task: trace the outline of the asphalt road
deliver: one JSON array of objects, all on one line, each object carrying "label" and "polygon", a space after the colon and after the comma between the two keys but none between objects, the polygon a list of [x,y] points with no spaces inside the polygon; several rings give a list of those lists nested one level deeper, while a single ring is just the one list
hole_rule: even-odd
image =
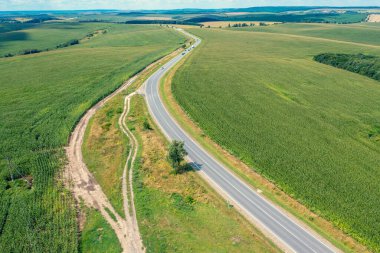
[{"label": "asphalt road", "polygon": [[[306,253],[311,252],[338,252],[335,248],[322,239],[303,224],[288,216],[279,208],[270,202],[232,173],[226,167],[222,165],[202,148],[190,137],[185,132],[174,120],[169,114],[165,108],[159,95],[159,87],[160,81],[167,71],[190,52],[186,51],[185,55],[181,54],[174,58],[151,76],[147,81],[145,85],[145,95],[150,112],[166,136],[171,140],[180,140],[185,142],[185,147],[188,153],[188,158],[192,163],[194,168],[204,174],[214,187],[226,197],[230,199],[261,228],[272,237],[276,239],[285,250],[290,251]],[[201,43],[201,40],[186,33],[196,39],[195,47]]]}]

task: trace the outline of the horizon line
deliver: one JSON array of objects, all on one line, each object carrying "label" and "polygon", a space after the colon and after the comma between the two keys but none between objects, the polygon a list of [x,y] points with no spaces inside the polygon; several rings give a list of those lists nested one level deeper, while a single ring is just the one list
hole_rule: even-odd
[{"label": "horizon line", "polygon": [[297,7],[302,8],[300,7],[321,8],[357,8],[361,9],[366,8],[380,8],[380,6],[371,5],[367,6],[347,5],[346,6],[336,5],[321,6],[315,5],[265,5],[261,6],[239,7],[210,8],[193,8],[189,7],[189,8],[157,9],[103,9],[105,8],[99,9],[40,9],[18,10],[1,10],[0,13],[7,12],[29,12],[64,11],[162,11],[185,10],[237,10],[241,9],[260,8],[266,8],[270,7],[274,8],[289,7]]}]

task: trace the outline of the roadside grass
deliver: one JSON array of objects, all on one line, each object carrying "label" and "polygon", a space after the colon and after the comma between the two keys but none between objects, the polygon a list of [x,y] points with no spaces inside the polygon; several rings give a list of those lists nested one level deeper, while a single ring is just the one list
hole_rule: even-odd
[{"label": "roadside grass", "polygon": [[115,209],[124,219],[125,215],[123,204],[122,191],[122,176],[124,167],[129,149],[129,140],[123,133],[118,123],[119,118],[123,111],[124,102],[123,97],[137,90],[150,75],[173,56],[173,53],[162,58],[139,74],[138,79],[134,81],[131,85],[97,111],[95,115],[90,120],[85,133],[82,149],[83,158],[88,168],[94,176]]},{"label": "roadside grass", "polygon": [[[57,251],[74,252],[78,250],[77,226],[73,200],[69,192],[65,191],[62,186],[62,171],[65,161],[63,149],[72,130],[82,114],[95,103],[118,87],[126,80],[152,62],[179,47],[185,38],[171,30],[153,26],[115,25],[108,32],[77,46],[31,55],[0,59],[0,90],[2,97],[0,101],[0,118],[5,120],[0,120],[0,204],[0,248],[7,252],[17,252],[21,251],[36,252]],[[28,180],[32,182],[31,188],[25,187]]]},{"label": "roadside grass", "polygon": [[[193,171],[175,175],[166,158],[168,143],[150,117],[143,98],[139,96],[134,96],[131,102],[131,110],[128,119],[128,125],[138,139],[139,145],[138,159],[134,171],[133,183],[135,196],[135,203],[140,230],[147,252],[278,252],[279,250],[216,193]],[[153,130],[144,130],[144,124],[147,120]]]},{"label": "roadside grass", "polygon": [[115,209],[121,217],[125,218],[125,214],[123,206],[122,189],[122,182],[121,178],[123,173],[124,165],[126,161],[126,155],[129,151],[128,145],[129,141],[124,135],[119,127],[118,120],[123,110],[123,100],[121,95],[118,95],[116,99],[110,101],[99,110],[90,121],[86,130],[82,148],[82,152],[84,160],[88,168],[97,181]]},{"label": "roadside grass", "polygon": [[114,253],[118,253],[123,252],[117,237],[113,230],[107,222],[100,213],[100,212],[94,209],[90,208],[84,207],[85,219],[83,228],[81,232],[79,247],[79,253],[97,253],[101,252]]},{"label": "roadside grass", "polygon": [[[188,29],[203,39],[202,46],[192,54],[175,75],[172,88],[175,97],[184,110],[203,130],[202,136],[208,136],[226,150],[241,160],[316,214],[329,220],[337,227],[375,251],[379,251],[378,231],[378,201],[379,197],[378,170],[380,146],[378,142],[368,138],[368,133],[377,125],[380,90],[378,82],[355,74],[329,67],[313,62],[312,57],[321,52],[380,54],[379,49],[351,44],[325,41],[304,37],[295,39],[282,34],[260,33],[214,29]],[[362,248],[349,240],[344,242],[346,246],[335,241],[342,249],[355,251]]]}]

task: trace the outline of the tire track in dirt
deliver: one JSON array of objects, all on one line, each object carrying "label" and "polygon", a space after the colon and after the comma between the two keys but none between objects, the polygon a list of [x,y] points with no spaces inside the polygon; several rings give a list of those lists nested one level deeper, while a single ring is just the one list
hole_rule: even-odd
[{"label": "tire track in dirt", "polygon": [[130,109],[130,104],[131,98],[137,93],[133,92],[124,98],[124,103],[123,112],[119,119],[119,125],[123,133],[129,138],[130,142],[130,147],[128,156],[124,167],[122,185],[124,208],[126,220],[130,229],[129,231],[130,233],[128,238],[132,240],[130,244],[132,252],[145,252],[144,246],[141,238],[137,221],[135,207],[134,203],[133,182],[133,168],[137,153],[138,147],[137,149],[138,144],[137,140],[133,134],[129,129],[126,123],[127,119]]},{"label": "tire track in dirt", "polygon": [[[86,112],[75,128],[70,137],[69,144],[66,148],[66,155],[68,159],[68,163],[65,168],[64,175],[67,187],[71,190],[78,203],[83,201],[86,206],[94,208],[98,210],[110,225],[118,238],[124,252],[143,252],[145,251],[140,237],[133,204],[133,216],[127,216],[124,220],[115,210],[100,186],[96,181],[84,162],[81,148],[82,148],[83,141],[86,129],[90,120],[98,110],[111,99],[120,93],[136,81],[140,75],[136,75],[123,84],[120,88],[99,102]],[[151,69],[155,63],[147,67],[144,71]],[[132,185],[129,186],[130,190],[132,190]],[[125,109],[130,107],[125,105]],[[125,174],[122,178],[126,178]],[[127,199],[123,201],[129,201]]]}]

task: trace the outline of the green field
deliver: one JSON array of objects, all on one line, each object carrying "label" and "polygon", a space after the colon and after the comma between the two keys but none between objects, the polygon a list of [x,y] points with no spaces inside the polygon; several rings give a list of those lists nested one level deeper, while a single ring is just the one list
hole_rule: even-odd
[{"label": "green field", "polygon": [[271,26],[265,26],[249,28],[244,28],[244,30],[250,31],[265,32],[290,34],[294,35],[321,38],[335,40],[339,40],[359,43],[375,45],[380,45],[380,25],[362,24],[339,25],[333,24],[308,24],[279,24]]},{"label": "green field", "polygon": [[[300,24],[268,27],[262,29],[277,29],[276,32],[256,32],[222,29],[188,29],[203,39],[203,43],[189,58],[175,75],[172,88],[176,99],[192,119],[196,121],[208,136],[276,184],[285,191],[315,212],[332,221],[335,225],[370,247],[375,251],[380,251],[380,222],[378,218],[380,214],[380,143],[377,138],[371,138],[372,134],[377,131],[380,124],[380,83],[360,75],[315,62],[312,58],[318,54],[329,52],[338,53],[380,55],[380,30],[358,26],[355,30],[358,37],[351,33],[343,33],[332,40],[325,40],[332,37],[331,25],[325,25],[325,29],[319,29],[320,36],[315,34],[306,36],[301,27],[311,30],[315,25]],[[298,38],[292,34],[302,34]]]},{"label": "green field", "polygon": [[[86,109],[119,86],[132,75],[153,61],[170,52],[181,45],[185,39],[174,31],[156,26],[142,26],[106,24],[108,32],[95,37],[85,43],[68,48],[31,55],[0,59],[0,92],[2,97],[0,104],[0,137],[0,248],[2,252],[48,252],[74,252],[78,251],[76,216],[73,200],[70,193],[64,190],[61,173],[64,161],[63,146],[67,144],[69,135],[75,124]],[[41,37],[39,44],[45,43],[44,38],[57,35],[46,30],[47,34]],[[67,32],[72,32],[69,26]],[[96,26],[102,25],[96,22]],[[39,29],[35,25],[33,29]],[[18,48],[24,48],[21,44]]]},{"label": "green field", "polygon": [[39,50],[51,50],[56,48],[56,46],[74,39],[82,40],[88,34],[92,32],[110,27],[110,24],[98,23],[44,23],[40,25],[26,24],[1,24],[0,31],[0,56],[8,54],[17,54],[24,50],[36,49]]}]

